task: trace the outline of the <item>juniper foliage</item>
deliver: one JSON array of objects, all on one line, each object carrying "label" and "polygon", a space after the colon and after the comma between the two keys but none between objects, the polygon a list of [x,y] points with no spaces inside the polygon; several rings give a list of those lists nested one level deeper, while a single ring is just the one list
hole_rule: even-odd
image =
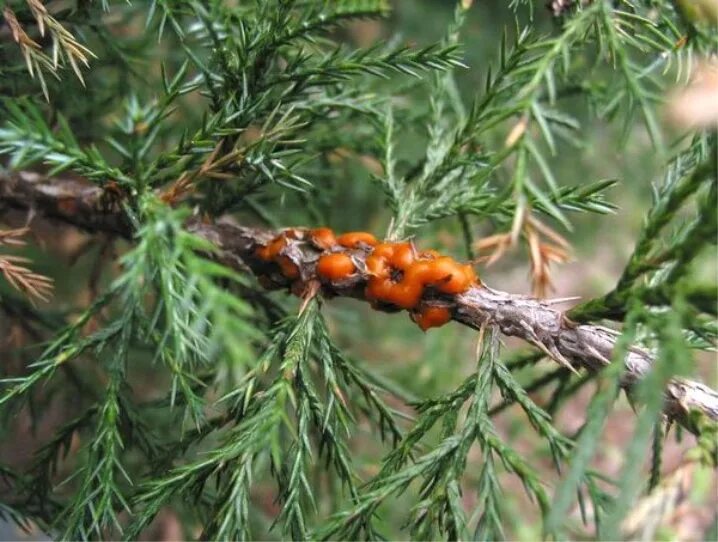
[{"label": "juniper foliage", "polygon": [[[458,2],[442,39],[412,47],[395,35],[365,47],[349,46],[352,23],[391,17],[387,0],[319,0],[71,2],[5,0],[0,35],[0,150],[2,169],[78,175],[104,189],[108,207],[122,208],[134,237],[98,251],[90,280],[94,298],[88,306],[36,305],[0,279],[0,312],[32,338],[12,354],[22,370],[3,365],[0,395],[4,439],[11,438],[19,413],[39,423],[60,408],[52,433],[21,467],[0,466],[0,519],[66,539],[135,539],[166,510],[173,510],[188,538],[380,539],[387,536],[487,540],[518,536],[510,483],[519,480],[547,537],[588,535],[617,540],[632,506],[661,482],[663,441],[677,432],[664,424],[662,391],[669,379],[696,373],[695,352],[713,350],[716,338],[716,285],[701,275],[701,262],[715,255],[718,148],[715,127],[676,134],[662,124],[659,109],[670,84],[687,81],[691,65],[716,52],[718,36],[711,22],[687,18],[679,3],[662,0],[563,2],[553,13],[523,1],[513,2],[510,23],[477,68],[461,44],[472,1]],[[591,213],[612,221],[614,179],[565,179],[556,167],[568,152],[578,154],[595,119],[617,126],[622,143],[646,136],[663,168],[632,253],[614,289],[571,310],[572,321],[619,323],[623,330],[610,367],[598,375],[575,375],[564,368],[544,370],[544,351],[511,352],[492,328],[481,331],[475,368],[457,387],[419,396],[352,354],[336,336],[324,300],[312,298],[300,308],[284,297],[267,294],[250,275],[233,271],[212,259],[214,248],[185,229],[188,216],[226,216],[270,227],[296,225],[366,226],[361,219],[378,203],[387,238],[402,239],[443,225],[461,234],[469,257],[476,256],[476,231],[490,227],[496,258],[516,242],[553,253],[556,260],[531,260],[534,280],[545,284],[547,263],[563,259],[563,238],[548,223],[569,235],[575,223]],[[638,417],[618,480],[609,479],[592,465],[620,391],[624,355],[637,344],[657,353],[655,367],[630,395]],[[553,424],[556,415],[579,391],[600,380],[579,430],[570,435]],[[514,406],[522,413],[520,424],[534,436],[530,455],[497,425],[497,415]],[[696,416],[694,454],[702,464],[715,463],[715,424]],[[483,72],[482,88],[467,94],[457,80],[470,69]],[[350,213],[334,210],[341,197]]]}]

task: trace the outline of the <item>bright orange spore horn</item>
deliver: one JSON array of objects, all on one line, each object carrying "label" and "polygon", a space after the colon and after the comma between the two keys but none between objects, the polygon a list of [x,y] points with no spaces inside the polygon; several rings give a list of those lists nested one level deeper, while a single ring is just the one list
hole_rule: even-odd
[{"label": "bright orange spore horn", "polygon": [[350,256],[343,253],[332,253],[322,255],[319,260],[317,266],[317,274],[323,279],[330,281],[336,281],[345,279],[354,273],[356,268]]},{"label": "bright orange spore horn", "polygon": [[370,246],[375,246],[378,242],[374,235],[367,232],[351,232],[340,235],[337,239],[337,243],[342,246],[348,248],[359,248],[362,244]]},{"label": "bright orange spore horn", "polygon": [[284,277],[290,279],[294,279],[299,278],[300,272],[298,266],[287,256],[277,256],[276,261],[279,266]]},{"label": "bright orange spore horn", "polygon": [[[368,300],[376,307],[386,304],[412,311],[420,302],[426,287],[432,287],[443,294],[457,294],[465,292],[476,282],[477,278],[471,266],[461,264],[449,257],[441,256],[436,251],[426,251],[418,254],[410,243],[381,243],[376,246],[366,259],[367,270],[370,275],[365,293]],[[425,315],[419,313],[415,320],[420,326],[437,327],[450,319],[450,312],[446,311],[432,310]]]},{"label": "bright orange spore horn", "polygon": [[340,251],[339,247],[352,250],[371,250],[366,256],[365,261],[368,277],[364,294],[376,309],[409,309],[412,320],[423,330],[443,325],[452,319],[450,307],[421,304],[427,287],[440,294],[455,295],[463,293],[479,281],[472,267],[432,250],[417,252],[411,243],[378,242],[372,234],[365,232],[350,232],[337,236],[328,228],[316,228],[309,230],[286,230],[267,244],[256,249],[256,256],[264,261],[276,264],[284,277],[295,281],[295,287],[300,276],[299,268],[290,258],[282,253],[287,244],[287,238],[310,243],[314,248],[322,251],[316,266],[317,277],[325,283],[334,283],[347,279],[358,271],[351,255]]},{"label": "bright orange spore horn", "polygon": [[330,228],[322,227],[310,230],[309,235],[310,235],[310,239],[315,246],[322,249],[329,249],[337,244],[337,240],[333,231]]},{"label": "bright orange spore horn", "polygon": [[451,320],[451,313],[448,308],[437,306],[424,306],[417,312],[412,312],[411,315],[412,320],[424,331],[428,330],[429,328],[442,326]]},{"label": "bright orange spore horn", "polygon": [[258,258],[266,262],[275,262],[279,267],[283,276],[289,279],[295,279],[300,277],[299,267],[287,256],[281,255],[281,251],[287,246],[286,237],[296,238],[296,233],[292,230],[288,230],[287,232],[283,232],[272,240],[265,246],[258,247],[255,252]]}]

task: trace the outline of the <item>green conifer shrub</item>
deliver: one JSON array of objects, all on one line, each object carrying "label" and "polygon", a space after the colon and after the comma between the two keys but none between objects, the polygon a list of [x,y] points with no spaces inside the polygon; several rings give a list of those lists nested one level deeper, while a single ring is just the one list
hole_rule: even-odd
[{"label": "green conifer shrub", "polygon": [[[160,537],[159,527],[171,517],[187,539],[378,539],[653,538],[683,497],[687,474],[716,468],[718,394],[699,377],[714,378],[717,303],[718,151],[716,114],[718,33],[710,8],[686,11],[686,3],[663,0],[601,0],[493,3],[398,3],[395,12],[387,0],[131,0],[0,0],[0,334],[0,428],[0,521],[70,540]],[[493,279],[454,293],[441,292],[441,280],[422,291],[422,304],[443,310],[454,322],[421,338],[404,313],[382,303],[383,315],[366,306],[370,246],[322,248],[309,239],[309,229],[327,226],[339,232],[362,229],[393,242],[413,240],[417,251],[438,248]],[[631,214],[615,194],[628,198],[643,216],[631,228],[631,249],[609,288],[572,306],[549,298],[556,266],[570,260],[572,247],[600,250],[583,232],[614,227]],[[611,416],[627,398],[635,412],[616,477],[602,471],[595,460],[609,438]],[[328,251],[351,254],[353,271],[346,282],[318,277],[317,258]],[[535,298],[516,293],[490,270],[505,262],[528,267]],[[610,164],[618,149],[635,178],[601,178],[580,164],[588,152]],[[85,235],[70,266],[47,226]],[[404,17],[436,36],[414,44],[397,31]],[[678,438],[687,450],[677,470],[663,466],[664,448]],[[262,261],[258,254],[283,228],[291,228],[276,259]],[[410,348],[423,341],[426,356],[412,363]],[[358,36],[367,27],[384,33],[374,40]],[[561,415],[576,421],[572,430],[556,422]],[[369,360],[375,349],[396,359]],[[471,343],[476,355],[455,346]]]}]

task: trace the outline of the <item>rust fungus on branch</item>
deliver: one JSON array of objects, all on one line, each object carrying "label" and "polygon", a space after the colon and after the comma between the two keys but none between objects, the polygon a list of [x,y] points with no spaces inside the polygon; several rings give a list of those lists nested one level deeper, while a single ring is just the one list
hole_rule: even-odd
[{"label": "rust fungus on branch", "polygon": [[[275,256],[284,255],[299,269],[299,278],[289,279],[283,275],[281,264],[261,247],[268,247],[278,233],[239,225],[227,218],[208,221],[195,218],[187,222],[187,229],[217,246],[216,259],[234,269],[246,271],[248,266],[267,288],[290,287],[292,292],[307,299],[320,288],[326,294],[366,299],[366,289],[371,278],[366,263],[367,255],[380,255],[379,246],[371,245],[348,249],[337,244],[333,232],[327,228],[287,230]],[[421,301],[411,314],[425,326],[430,323],[442,324],[447,312],[428,311],[425,307],[444,307],[454,321],[475,329],[482,329],[489,325],[497,326],[504,335],[517,337],[536,345],[559,364],[569,363],[592,372],[599,371],[611,363],[619,333],[602,326],[572,323],[550,302],[495,290],[478,282],[459,295],[442,294],[436,286],[423,288]],[[72,178],[50,177],[27,171],[0,174],[0,215],[6,210],[33,210],[49,218],[56,219],[91,232],[103,232],[132,240],[133,226],[124,213],[101,204],[102,188]],[[693,414],[698,411],[714,423],[718,420],[718,393],[702,383],[684,379],[672,379],[665,388],[664,414],[692,432],[699,433]],[[345,252],[357,266],[357,271],[341,281],[317,281],[316,264],[322,253]],[[655,361],[652,354],[633,344],[622,360],[625,370],[620,384],[629,391],[648,374]],[[425,260],[442,258],[440,254],[430,251],[419,251],[414,259]],[[58,199],[73,197],[76,204],[67,209],[59,208]],[[381,310],[401,310],[384,303]],[[378,283],[389,291],[392,284]],[[285,264],[285,273],[291,269]]]},{"label": "rust fungus on branch", "polygon": [[451,312],[446,306],[422,306],[419,310],[411,313],[412,320],[424,331],[428,330],[429,328],[442,326],[450,321],[452,317]]},{"label": "rust fungus on branch", "polygon": [[[304,291],[305,284],[313,279],[320,281],[326,293],[330,294],[339,289],[352,288],[355,296],[370,302],[375,309],[386,311],[409,310],[414,322],[424,330],[442,325],[451,320],[452,296],[464,293],[480,283],[472,267],[432,250],[418,252],[411,242],[379,242],[372,234],[365,232],[349,232],[336,236],[330,228],[317,228],[309,230],[294,229],[286,230],[264,244],[257,246],[253,254],[269,268],[264,269],[263,285],[289,286],[294,293]],[[307,250],[315,253],[316,266],[302,277],[300,266],[306,259]],[[281,275],[279,281],[268,280],[267,272]]]},{"label": "rust fungus on branch", "polygon": [[346,279],[356,271],[356,267],[350,256],[344,253],[331,253],[324,254],[319,258],[317,266],[317,273],[320,278],[331,282]]}]

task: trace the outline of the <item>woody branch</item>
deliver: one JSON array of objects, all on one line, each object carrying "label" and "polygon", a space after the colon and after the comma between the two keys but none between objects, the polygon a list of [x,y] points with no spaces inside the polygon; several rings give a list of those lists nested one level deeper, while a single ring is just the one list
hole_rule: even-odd
[{"label": "woody branch", "polygon": [[[457,296],[431,294],[423,299],[422,303],[442,305],[451,309],[454,320],[475,329],[496,326],[503,334],[520,338],[539,348],[551,359],[563,366],[597,372],[611,363],[619,332],[602,326],[573,323],[549,302],[498,291],[483,285],[478,285]],[[100,188],[75,179],[47,178],[37,172],[0,173],[0,213],[9,209],[19,209],[61,220],[92,232],[104,232],[128,238],[132,236],[131,226],[119,207],[108,203],[106,193]],[[256,248],[274,238],[275,232],[241,226],[222,219],[208,223],[192,219],[187,228],[213,243],[218,249],[218,258],[226,265],[243,270],[249,269],[267,279],[270,287],[289,287],[289,282],[280,273],[275,272],[255,256]],[[357,264],[358,273],[348,279],[330,284],[321,284],[317,278],[316,265],[320,252],[310,244],[298,239],[289,241],[283,252],[298,266],[304,285],[321,289],[325,295],[346,296],[362,299],[367,276],[362,263],[367,253],[361,249],[333,249],[348,252]],[[696,411],[718,423],[718,392],[699,382],[673,378],[666,387],[664,411],[667,417],[692,431],[696,430],[691,421],[691,412]],[[624,359],[625,370],[620,385],[629,390],[650,371],[654,358],[649,352],[637,347],[630,347]]]}]

